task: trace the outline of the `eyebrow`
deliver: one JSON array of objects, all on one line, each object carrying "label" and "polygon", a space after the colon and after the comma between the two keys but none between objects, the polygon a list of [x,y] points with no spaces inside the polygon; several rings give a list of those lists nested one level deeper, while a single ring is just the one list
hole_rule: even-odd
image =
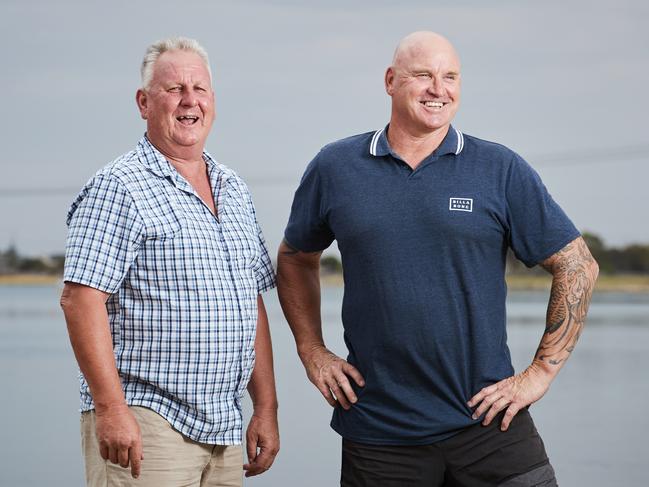
[{"label": "eyebrow", "polygon": [[[433,71],[429,68],[423,67],[418,67],[416,66],[410,69],[406,69],[406,71],[413,73],[431,72]],[[453,75],[457,76],[461,74],[460,73],[459,71],[449,71],[443,74],[449,75]]]}]

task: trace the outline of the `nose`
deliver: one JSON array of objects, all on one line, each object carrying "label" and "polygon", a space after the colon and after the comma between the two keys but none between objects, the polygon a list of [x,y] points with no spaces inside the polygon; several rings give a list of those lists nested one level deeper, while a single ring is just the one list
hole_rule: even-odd
[{"label": "nose", "polygon": [[182,94],[181,103],[184,106],[188,106],[192,107],[197,105],[198,101],[198,98],[194,90],[190,89],[185,89],[187,90],[183,90]]},{"label": "nose", "polygon": [[442,96],[444,92],[443,83],[441,78],[437,76],[432,76],[431,81],[427,89],[430,94],[436,96]]}]

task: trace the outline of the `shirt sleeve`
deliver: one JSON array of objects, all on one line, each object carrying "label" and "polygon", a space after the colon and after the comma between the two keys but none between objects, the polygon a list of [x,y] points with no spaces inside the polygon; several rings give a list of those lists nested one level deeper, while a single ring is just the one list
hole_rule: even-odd
[{"label": "shirt sleeve", "polygon": [[255,271],[258,287],[258,293],[262,293],[268,291],[276,286],[276,279],[275,274],[264,237],[261,229],[258,223],[257,223],[260,252],[260,258],[255,267]]},{"label": "shirt sleeve", "polygon": [[559,205],[554,201],[534,169],[519,156],[515,155],[510,168],[506,184],[506,191],[509,234],[509,243],[516,256],[528,267],[532,267],[560,250],[580,235],[580,233]]},{"label": "shirt sleeve", "polygon": [[305,252],[314,252],[326,249],[334,240],[334,234],[327,222],[324,214],[325,202],[325,195],[318,164],[323,152],[320,152],[309,164],[295,193],[288,224],[284,236],[287,243],[295,249]]},{"label": "shirt sleeve", "polygon": [[263,234],[262,230],[257,219],[256,211],[249,188],[247,186],[243,180],[239,179],[239,185],[245,207],[254,225],[259,253],[259,258],[255,260],[253,268],[257,284],[257,291],[260,294],[276,287],[276,276]]},{"label": "shirt sleeve", "polygon": [[137,255],[143,235],[143,225],[130,195],[122,183],[113,177],[98,174],[84,187],[70,208],[67,220],[68,228],[64,272],[64,281],[86,285],[111,294],[117,291]]}]

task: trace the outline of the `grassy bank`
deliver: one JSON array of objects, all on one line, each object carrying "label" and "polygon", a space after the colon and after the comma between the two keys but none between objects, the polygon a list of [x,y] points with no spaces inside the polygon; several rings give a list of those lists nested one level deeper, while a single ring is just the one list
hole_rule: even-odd
[{"label": "grassy bank", "polygon": [[0,285],[14,285],[18,286],[33,285],[55,285],[62,281],[62,276],[57,275],[35,274],[7,274],[5,275],[0,275]]},{"label": "grassy bank", "polygon": [[[603,275],[599,277],[596,285],[595,292],[611,292],[634,293],[649,293],[649,275]],[[542,275],[510,275],[506,277],[508,289],[512,291],[543,290],[549,290],[551,286],[551,275],[546,276]],[[343,282],[342,275],[334,274],[321,276],[321,283],[325,286],[342,286]]]},{"label": "grassy bank", "polygon": [[[595,292],[649,293],[649,275],[601,275],[597,282]],[[57,275],[27,274],[11,274],[9,275],[0,275],[0,285],[15,285],[19,286],[34,285],[56,285],[61,282],[62,277]],[[508,288],[513,291],[524,290],[549,290],[551,285],[551,276],[523,275],[508,275],[507,280]],[[343,286],[342,274],[328,274],[321,276],[321,282],[323,286]]]}]

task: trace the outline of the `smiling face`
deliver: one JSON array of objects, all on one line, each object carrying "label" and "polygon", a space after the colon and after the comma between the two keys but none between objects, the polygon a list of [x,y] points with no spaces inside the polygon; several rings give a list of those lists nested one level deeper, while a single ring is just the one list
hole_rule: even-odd
[{"label": "smiling face", "polygon": [[136,98],[141,115],[147,122],[147,135],[151,142],[165,155],[182,159],[200,157],[202,152],[214,118],[214,97],[209,73],[202,58],[194,52],[182,50],[166,51],[155,62],[152,79],[148,87],[138,90]]},{"label": "smiling face", "polygon": [[438,130],[446,130],[457,112],[460,100],[460,62],[451,44],[443,37],[430,33],[418,33],[404,39],[398,48],[392,66],[387,70],[385,79],[386,91],[392,98],[392,109],[391,124],[397,125],[406,132],[414,136],[422,136]]}]

